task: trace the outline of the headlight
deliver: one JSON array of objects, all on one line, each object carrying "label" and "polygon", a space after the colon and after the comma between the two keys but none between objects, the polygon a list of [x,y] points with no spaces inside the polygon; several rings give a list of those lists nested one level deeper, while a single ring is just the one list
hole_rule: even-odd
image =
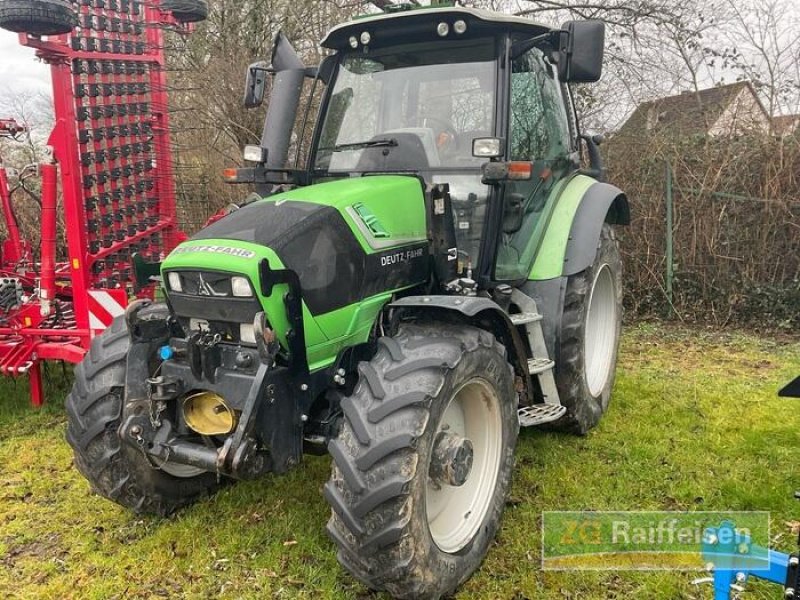
[{"label": "headlight", "polygon": [[247,278],[238,276],[231,277],[231,286],[233,297],[252,297],[253,295],[252,289]]},{"label": "headlight", "polygon": [[168,279],[169,287],[171,291],[179,292],[179,293],[183,291],[181,278],[179,272],[168,272]]}]

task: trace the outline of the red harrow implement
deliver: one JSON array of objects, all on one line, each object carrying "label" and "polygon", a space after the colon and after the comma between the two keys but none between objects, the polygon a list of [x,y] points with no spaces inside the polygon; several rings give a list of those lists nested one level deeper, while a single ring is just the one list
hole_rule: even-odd
[{"label": "red harrow implement", "polygon": [[[29,375],[32,404],[39,406],[44,402],[40,363],[49,359],[78,363],[89,348],[92,338],[125,310],[131,296],[153,296],[153,284],[137,285],[132,260],[137,255],[147,261],[159,261],[184,237],[177,225],[165,71],[164,38],[166,28],[190,30],[182,21],[200,20],[197,13],[167,12],[168,1],[96,0],[65,2],[41,0],[32,4],[30,18],[7,19],[0,0],[0,26],[20,33],[20,44],[36,49],[36,55],[51,66],[56,123],[48,140],[49,159],[11,176],[0,160],[0,202],[7,233],[0,258],[0,373],[10,376]],[[41,245],[37,250],[22,236],[12,203],[10,179],[19,182],[34,174],[41,178],[40,212]],[[25,131],[14,120],[0,120],[0,137],[14,137]],[[34,5],[44,2],[64,10],[47,12],[47,18],[62,22],[41,23],[42,13]]]}]

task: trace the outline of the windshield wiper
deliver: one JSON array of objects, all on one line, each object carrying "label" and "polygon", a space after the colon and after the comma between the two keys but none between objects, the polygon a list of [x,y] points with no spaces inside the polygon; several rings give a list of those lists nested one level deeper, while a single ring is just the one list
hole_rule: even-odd
[{"label": "windshield wiper", "polygon": [[331,148],[323,148],[320,150],[333,150],[334,152],[352,150],[356,150],[377,147],[394,147],[398,146],[398,141],[393,138],[381,138],[366,141],[341,144],[337,144]]}]

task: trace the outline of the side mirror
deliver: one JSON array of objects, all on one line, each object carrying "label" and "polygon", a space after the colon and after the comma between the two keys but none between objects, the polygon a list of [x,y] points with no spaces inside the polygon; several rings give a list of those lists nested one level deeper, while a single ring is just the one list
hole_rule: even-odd
[{"label": "side mirror", "polygon": [[263,102],[265,97],[267,76],[270,71],[266,63],[262,61],[250,65],[247,70],[244,101],[245,108],[254,108],[260,106]]},{"label": "side mirror", "polygon": [[524,213],[524,195],[517,193],[506,194],[503,216],[502,227],[503,233],[508,234],[512,234],[517,232],[522,228]]},{"label": "side mirror", "polygon": [[283,71],[302,71],[304,75],[308,71],[308,75],[313,77],[317,74],[313,70],[309,72],[285,35],[280,31],[276,36],[272,49],[271,60],[271,66],[264,62],[253,63],[248,67],[245,91],[244,104],[245,108],[254,108],[259,106],[263,103],[266,90],[267,74],[272,73],[279,73]]},{"label": "side mirror", "polygon": [[605,43],[605,25],[602,21],[588,20],[586,21],[570,21],[564,25],[560,41],[558,67],[559,77],[563,82],[588,83],[597,82],[601,78]]}]

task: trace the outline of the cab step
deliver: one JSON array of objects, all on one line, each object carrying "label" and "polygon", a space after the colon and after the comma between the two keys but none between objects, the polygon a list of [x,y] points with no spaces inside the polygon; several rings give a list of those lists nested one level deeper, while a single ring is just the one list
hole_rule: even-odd
[{"label": "cab step", "polygon": [[537,375],[545,372],[552,369],[555,365],[554,361],[547,358],[533,358],[528,360],[528,368],[529,374],[533,375]]},{"label": "cab step", "polygon": [[541,321],[543,317],[539,314],[535,312],[525,312],[509,315],[511,322],[516,326],[520,326],[525,325],[536,322]]},{"label": "cab step", "polygon": [[519,309],[521,313],[510,315],[510,318],[514,324],[524,328],[524,334],[527,338],[529,347],[533,358],[528,359],[528,370],[531,376],[537,380],[545,403],[556,406],[560,406],[559,396],[554,376],[555,364],[549,355],[543,332],[543,318],[534,299],[528,296],[518,289],[513,289],[511,300]]},{"label": "cab step", "polygon": [[563,405],[557,404],[550,404],[545,403],[518,408],[518,418],[521,427],[530,427],[542,425],[556,421],[565,415],[567,409]]}]

